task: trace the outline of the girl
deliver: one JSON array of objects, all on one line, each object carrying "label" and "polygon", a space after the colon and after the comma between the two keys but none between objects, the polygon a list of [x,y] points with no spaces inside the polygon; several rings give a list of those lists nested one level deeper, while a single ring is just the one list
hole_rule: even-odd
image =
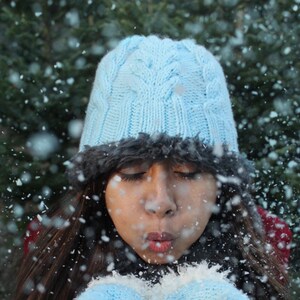
[{"label": "girl", "polygon": [[244,299],[248,297],[252,299],[287,299],[286,287],[287,281],[285,272],[272,248],[266,243],[261,221],[250,193],[251,187],[249,162],[239,154],[236,131],[227,88],[222,68],[209,51],[190,40],[175,41],[154,36],[134,36],[125,39],[112,51],[105,56],[98,67],[82,134],[79,153],[69,162],[68,169],[71,189],[61,205],[49,215],[42,218],[43,228],[33,249],[25,259],[20,270],[16,299],[174,299]]}]

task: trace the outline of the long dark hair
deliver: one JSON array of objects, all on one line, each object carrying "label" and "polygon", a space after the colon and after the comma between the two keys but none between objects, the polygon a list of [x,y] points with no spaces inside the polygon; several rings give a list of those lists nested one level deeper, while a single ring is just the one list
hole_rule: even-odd
[{"label": "long dark hair", "polygon": [[[176,272],[177,264],[199,262],[206,259],[210,264],[219,264],[224,269],[230,269],[230,277],[238,287],[252,298],[269,299],[273,296],[279,299],[287,299],[287,275],[273,250],[266,243],[263,230],[250,193],[250,182],[240,158],[224,152],[222,156],[215,155],[214,151],[194,140],[192,148],[190,142],[175,139],[167,140],[163,137],[151,144],[151,149],[155,149],[155,142],[160,150],[163,146],[172,144],[173,153],[168,150],[168,159],[198,163],[199,168],[213,174],[218,181],[219,189],[216,207],[203,234],[191,247],[188,253],[180,258],[178,262],[168,265],[149,265],[137,256],[134,252],[118,235],[105,206],[105,187],[108,175],[120,165],[126,161],[122,148],[118,142],[118,148],[123,158],[119,159],[117,154],[111,155],[115,166],[110,171],[94,174],[85,185],[76,192],[71,190],[60,205],[45,217],[45,226],[41,232],[34,248],[24,259],[19,272],[16,300],[25,299],[73,299],[84,289],[92,277],[109,275],[113,270],[117,270],[121,275],[134,274],[154,283],[158,281],[162,275],[171,269]],[[166,159],[166,154],[162,151],[153,153],[146,150],[147,158],[140,154],[143,159]],[[128,149],[132,149],[133,153],[137,154],[137,147],[132,147],[136,140],[132,140],[129,144],[126,140],[127,159],[136,159],[138,155],[132,156]],[[197,149],[196,153],[186,152],[182,149]],[[113,148],[110,144],[109,148],[110,154]],[[86,170],[81,164],[80,170]],[[143,142],[143,149],[147,148]],[[176,147],[180,143],[181,148]]]}]

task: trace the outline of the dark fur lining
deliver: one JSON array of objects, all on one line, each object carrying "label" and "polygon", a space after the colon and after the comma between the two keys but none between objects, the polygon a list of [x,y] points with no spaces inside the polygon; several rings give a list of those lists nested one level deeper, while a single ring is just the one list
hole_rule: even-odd
[{"label": "dark fur lining", "polygon": [[250,181],[249,174],[251,170],[251,164],[244,158],[240,154],[228,151],[226,147],[216,147],[208,146],[203,143],[197,138],[189,138],[183,139],[179,137],[170,137],[165,134],[151,135],[142,133],[136,138],[132,138],[124,139],[114,143],[90,147],[86,147],[84,151],[80,152],[70,160],[67,171],[70,184],[77,191],[84,189],[88,182],[95,180],[101,177],[106,178],[112,171],[122,167],[126,164],[132,162],[139,160],[144,161],[154,161],[168,159],[178,162],[188,162],[195,163],[199,169],[220,177],[221,181],[226,180],[234,181],[236,179],[241,185],[247,185]]}]

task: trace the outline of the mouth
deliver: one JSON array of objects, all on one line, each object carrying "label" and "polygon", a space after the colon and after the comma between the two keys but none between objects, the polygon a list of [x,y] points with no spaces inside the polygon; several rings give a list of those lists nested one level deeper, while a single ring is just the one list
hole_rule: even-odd
[{"label": "mouth", "polygon": [[166,252],[170,250],[172,246],[172,244],[175,238],[171,233],[165,232],[160,233],[158,232],[152,232],[147,235],[148,246],[151,251],[158,253],[162,253]]}]

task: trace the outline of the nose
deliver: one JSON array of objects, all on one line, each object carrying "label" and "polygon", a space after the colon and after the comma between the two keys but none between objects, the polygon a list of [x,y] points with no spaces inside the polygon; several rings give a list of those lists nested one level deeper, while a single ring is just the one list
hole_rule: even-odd
[{"label": "nose", "polygon": [[147,213],[155,215],[160,218],[168,216],[173,216],[177,210],[177,207],[175,199],[175,195],[173,189],[169,187],[170,184],[166,178],[162,180],[155,180],[150,183],[151,187],[151,191],[146,199],[145,204],[145,209]]}]

